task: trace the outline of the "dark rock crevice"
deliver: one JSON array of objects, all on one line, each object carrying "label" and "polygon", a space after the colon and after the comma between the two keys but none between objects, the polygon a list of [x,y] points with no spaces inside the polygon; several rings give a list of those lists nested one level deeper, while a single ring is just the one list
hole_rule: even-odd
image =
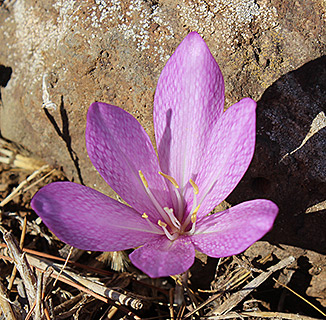
[{"label": "dark rock crevice", "polygon": [[326,252],[326,221],[325,217],[326,207],[321,206],[320,210],[307,213],[307,209],[326,200],[326,109],[325,105],[326,97],[326,55],[304,65],[298,69],[288,73],[283,76],[267,89],[258,103],[257,112],[257,138],[255,154],[249,169],[240,183],[228,199],[233,204],[254,198],[265,198],[273,200],[279,207],[280,211],[274,227],[266,238],[274,243],[288,244],[324,253]]}]

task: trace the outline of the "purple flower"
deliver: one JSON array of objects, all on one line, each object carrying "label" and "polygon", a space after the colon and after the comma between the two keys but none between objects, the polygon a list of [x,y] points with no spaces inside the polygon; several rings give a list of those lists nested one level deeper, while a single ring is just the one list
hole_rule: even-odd
[{"label": "purple flower", "polygon": [[253,156],[255,143],[255,113],[256,103],[250,98],[243,99],[223,113],[224,101],[224,82],[220,69],[202,38],[194,31],[186,37],[166,64],[159,79],[154,100],[154,123],[158,157],[148,135],[135,118],[125,111],[115,106],[97,102],[90,106],[87,117],[86,144],[90,159],[103,178],[130,206],[125,205],[87,187],[69,182],[52,183],[41,189],[32,199],[32,207],[59,239],[77,248],[95,251],[116,251],[139,247],[129,255],[132,263],[151,277],[158,277],[179,274],[190,268],[194,261],[195,249],[213,257],[224,257],[240,253],[268,232],[271,228],[278,211],[277,206],[269,200],[259,199],[242,203],[220,213],[209,215],[216,205],[226,198],[236,186],[246,171]]}]

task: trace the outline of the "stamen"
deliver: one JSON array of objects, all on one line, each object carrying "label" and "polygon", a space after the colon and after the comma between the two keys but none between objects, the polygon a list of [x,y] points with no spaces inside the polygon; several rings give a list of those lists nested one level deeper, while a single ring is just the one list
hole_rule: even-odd
[{"label": "stamen", "polygon": [[196,223],[194,222],[192,225],[191,229],[185,234],[191,235],[195,233],[195,227]]},{"label": "stamen", "polygon": [[189,181],[192,186],[194,190],[194,194],[196,194],[196,196],[199,192],[199,189],[196,183],[191,179]]},{"label": "stamen", "polygon": [[[191,212],[193,213],[198,211],[199,207],[198,205],[197,207],[197,194],[199,193],[199,189],[196,183],[191,179],[190,178],[189,183],[192,185],[194,193],[193,200],[193,202]],[[191,216],[192,218],[192,215]],[[189,221],[188,222],[189,224]]]},{"label": "stamen", "polygon": [[191,216],[191,222],[194,224],[195,223],[197,219],[197,215],[195,211]]},{"label": "stamen", "polygon": [[200,207],[200,205],[198,205],[193,212],[193,214],[197,214],[198,211]]},{"label": "stamen", "polygon": [[141,170],[137,171],[139,172],[139,175],[141,179],[143,184],[144,184],[145,188],[148,188],[148,183],[144,176],[144,175]]},{"label": "stamen", "polygon": [[180,229],[181,225],[179,221],[178,219],[177,221],[177,219],[173,213],[173,209],[171,208],[165,207],[163,208],[168,215],[173,225],[178,229]]},{"label": "stamen", "polygon": [[153,231],[155,231],[155,233],[158,233],[159,230],[161,235],[162,230],[157,227],[153,222],[151,222],[147,214],[144,212],[141,217],[145,219],[148,223]]},{"label": "stamen", "polygon": [[192,227],[190,231],[188,231],[188,233],[190,232],[194,232],[195,228],[195,223],[197,219],[197,213],[200,207],[200,205],[198,205],[195,209],[190,212],[187,218],[183,224],[184,227],[186,228],[189,224],[191,222],[193,223]]},{"label": "stamen", "polygon": [[197,219],[197,213],[200,206],[199,204],[195,209],[191,216],[192,227],[191,228],[191,229],[186,233],[191,235],[194,234],[195,230],[196,223]]},{"label": "stamen", "polygon": [[167,223],[169,220],[169,218],[165,211],[164,211],[159,203],[153,194],[150,189],[147,181],[144,175],[140,169],[139,171],[139,175],[142,181],[148,196],[154,205],[155,207]]},{"label": "stamen", "polygon": [[167,226],[168,225],[160,220],[158,220],[158,225],[163,228],[166,228]]},{"label": "stamen", "polygon": [[174,233],[173,235],[170,234],[166,227],[167,227],[167,224],[163,222],[160,220],[158,220],[158,224],[163,230],[168,239],[172,241],[176,239],[178,237],[178,233]]},{"label": "stamen", "polygon": [[178,189],[179,187],[179,186],[174,178],[168,175],[161,172],[158,172],[158,173],[171,182],[174,187]]},{"label": "stamen", "polygon": [[176,213],[179,219],[182,219],[182,215],[184,207],[183,204],[183,199],[179,190],[179,186],[174,178],[168,175],[161,172],[158,173],[161,175],[165,178],[170,181],[174,188],[173,188],[177,199],[177,203],[178,204],[174,203],[176,211]]}]

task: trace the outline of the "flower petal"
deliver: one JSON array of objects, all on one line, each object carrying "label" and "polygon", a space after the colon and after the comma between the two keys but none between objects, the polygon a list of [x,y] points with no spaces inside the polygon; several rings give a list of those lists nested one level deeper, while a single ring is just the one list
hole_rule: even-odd
[{"label": "flower petal", "polygon": [[176,179],[181,188],[188,182],[193,172],[197,170],[199,164],[197,160],[205,144],[206,137],[212,126],[222,114],[224,105],[224,81],[219,67],[202,38],[196,33],[192,31],[182,42],[168,61],[159,78],[154,99],[154,126],[160,163],[163,171]]},{"label": "flower petal", "polygon": [[129,257],[132,263],[138,268],[153,278],[161,277],[179,274],[188,270],[194,262],[195,256],[195,249],[189,237],[181,237],[174,241],[171,241],[165,237],[162,238],[153,242],[147,244],[142,247],[135,250]]},{"label": "flower petal", "polygon": [[[161,235],[154,233],[147,222],[136,211],[129,207],[112,199],[97,191],[84,186],[69,182],[56,182],[43,187],[33,198],[31,204],[35,212],[40,216],[47,227],[61,240],[75,247],[86,250],[99,251],[117,251],[136,247],[145,243],[159,238]],[[159,228],[157,233],[160,233]]]},{"label": "flower petal", "polygon": [[[255,111],[256,107],[256,102],[249,98],[245,98],[228,109],[223,114],[216,124],[211,128],[212,133],[206,147],[202,151],[201,168],[198,175],[193,179],[199,187],[198,202],[202,204],[198,213],[198,217],[203,216],[207,214],[230,194],[242,178],[248,168],[254,154],[256,133],[255,129],[256,117]],[[185,197],[188,202],[192,199],[193,193],[190,185]]]},{"label": "flower petal", "polygon": [[240,253],[262,237],[271,229],[278,212],[278,207],[271,201],[263,199],[248,201],[235,206],[225,211],[202,218],[197,224],[196,232],[191,238],[196,249],[212,257],[225,257]]},{"label": "flower petal", "polygon": [[171,205],[170,199],[164,178],[157,173],[160,171],[157,157],[148,135],[136,119],[131,115],[122,109],[115,106],[97,102],[92,104],[89,109],[87,117],[86,138],[86,145],[89,156],[94,166],[109,185],[129,204],[136,210],[141,213],[146,212],[150,217],[154,215],[158,220],[160,217],[149,199],[139,175],[139,170],[142,171],[152,191],[162,207]]}]

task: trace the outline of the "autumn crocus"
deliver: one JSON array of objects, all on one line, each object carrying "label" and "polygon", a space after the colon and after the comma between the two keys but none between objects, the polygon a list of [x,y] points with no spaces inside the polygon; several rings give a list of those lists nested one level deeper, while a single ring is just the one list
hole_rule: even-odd
[{"label": "autumn crocus", "polygon": [[278,211],[277,206],[271,201],[262,199],[245,202],[217,214],[210,214],[214,207],[226,198],[236,186],[246,171],[254,153],[255,137],[255,113],[256,103],[247,97],[224,111],[224,83],[220,69],[202,38],[194,31],[185,38],[168,61],[159,78],[154,99],[154,123],[157,154],[146,132],[134,117],[119,107],[99,102],[91,104],[87,115],[86,144],[90,159],[103,178],[129,205],[122,204],[90,188],[70,182],[59,182],[50,184],[39,191],[32,200],[32,207],[59,239],[77,248],[95,251],[117,251],[138,247],[129,256],[133,264],[151,277],[158,277],[179,274],[190,268],[194,261],[195,249],[213,257],[223,257],[240,253],[270,230]]}]

